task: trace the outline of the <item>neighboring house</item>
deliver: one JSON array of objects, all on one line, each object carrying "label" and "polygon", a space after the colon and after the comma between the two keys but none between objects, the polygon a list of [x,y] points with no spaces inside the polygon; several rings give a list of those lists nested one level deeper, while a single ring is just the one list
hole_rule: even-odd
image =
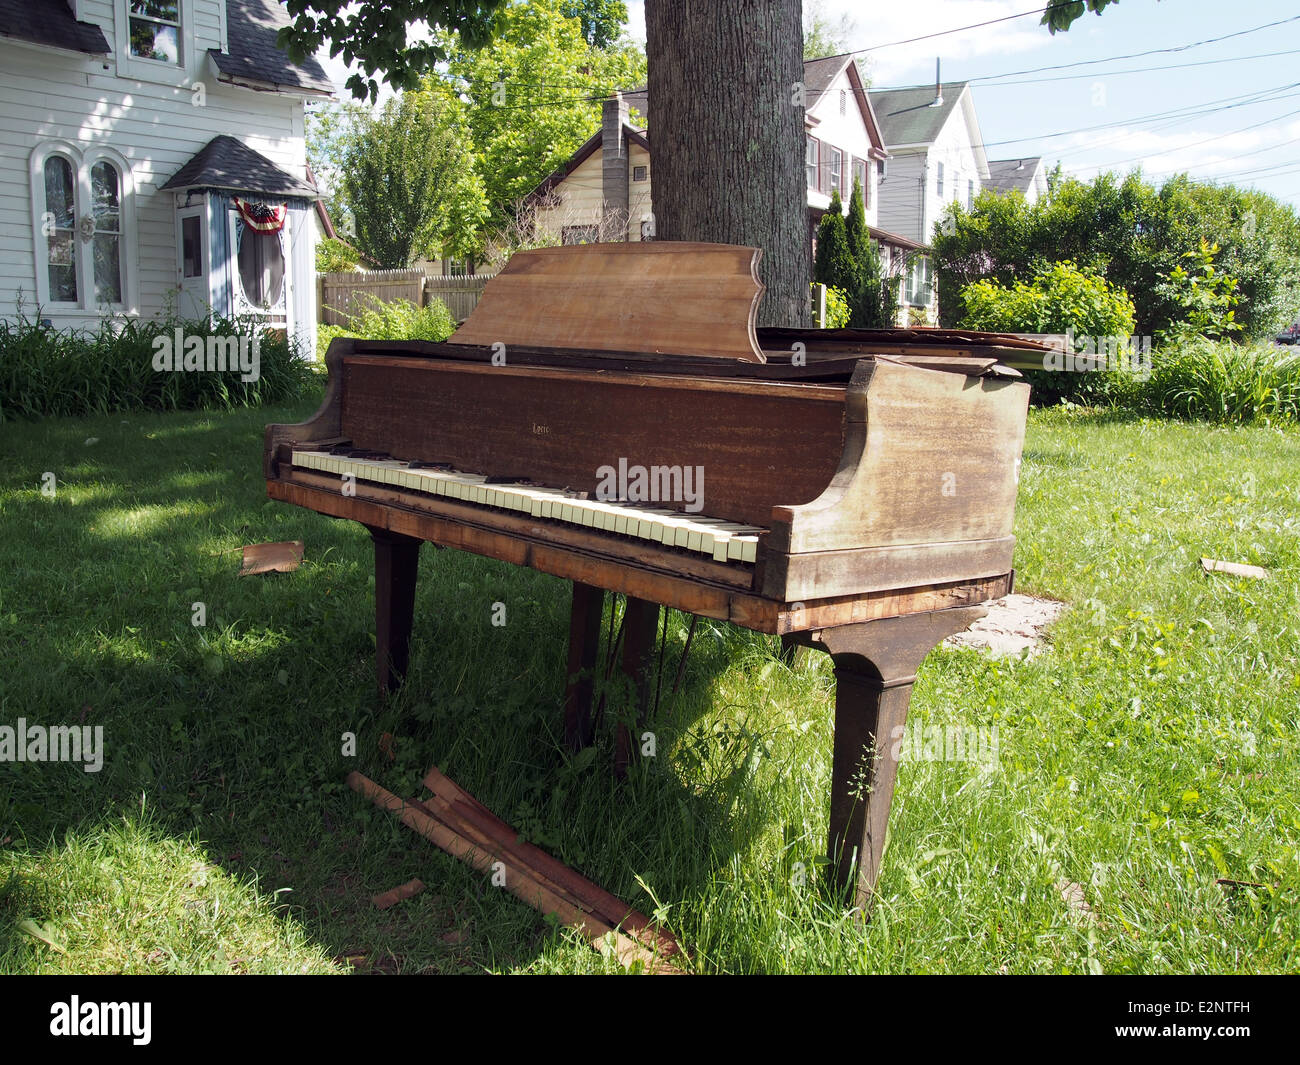
[{"label": "neighboring house", "polygon": [[[881,188],[878,215],[880,226],[922,244],[929,244],[948,204],[956,202],[968,207],[990,179],[990,170],[969,84],[956,82],[870,92],[871,101],[881,126],[885,145],[890,155],[887,178]],[[929,257],[916,256],[904,289],[904,302],[932,320],[937,320],[937,303]]]},{"label": "neighboring house", "polygon": [[1032,204],[1047,194],[1047,179],[1044,164],[1041,157],[1019,159],[989,160],[990,177],[986,186],[1001,196],[1016,191],[1023,195],[1027,203]]},{"label": "neighboring house", "polygon": [[[524,201],[532,224],[558,244],[653,239],[651,139],[647,117],[650,107],[645,89],[615,95],[604,102],[601,127],[568,160],[535,188]],[[809,241],[814,241],[818,222],[830,204],[832,190],[839,188],[846,212],[855,176],[863,188],[865,212],[870,232],[881,247],[886,267],[901,275],[903,260],[921,247],[918,242],[888,232],[876,225],[879,181],[887,157],[878,123],[854,61],[848,56],[805,62],[806,130],[805,152]],[[467,273],[465,264],[438,259],[427,266],[427,273]]]},{"label": "neighboring house", "polygon": [[60,328],[95,326],[107,315],[152,316],[174,308],[184,315],[247,314],[292,332],[312,351],[315,329],[314,245],[324,222],[314,211],[319,196],[306,168],[304,98],[332,96],[332,87],[314,59],[295,66],[275,45],[277,30],[288,22],[283,6],[268,0],[0,0],[0,221],[0,317],[36,313]]}]

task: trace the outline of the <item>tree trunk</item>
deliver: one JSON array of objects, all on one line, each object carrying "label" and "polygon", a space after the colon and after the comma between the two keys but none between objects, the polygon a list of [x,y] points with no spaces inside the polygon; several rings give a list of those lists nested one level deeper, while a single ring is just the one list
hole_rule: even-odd
[{"label": "tree trunk", "polygon": [[810,255],[804,168],[805,140],[802,62],[801,0],[646,0],[649,124],[653,158],[652,196],[656,239],[716,242],[761,247],[760,275],[767,288],[759,312],[760,325],[801,326],[810,325]]}]

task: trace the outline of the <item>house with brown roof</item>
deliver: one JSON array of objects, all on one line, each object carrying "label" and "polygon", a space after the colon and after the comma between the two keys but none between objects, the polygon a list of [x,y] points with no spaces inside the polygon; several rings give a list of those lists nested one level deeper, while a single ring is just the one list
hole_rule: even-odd
[{"label": "house with brown roof", "polygon": [[295,65],[275,42],[289,16],[275,0],[0,0],[0,219],[0,317],[37,316],[61,328],[95,326],[107,316],[153,316],[174,308],[187,317],[215,313],[245,315],[291,332],[311,351],[315,332],[314,250],[318,225],[316,189],[306,166],[304,101],[332,96],[332,86],[314,59]]}]

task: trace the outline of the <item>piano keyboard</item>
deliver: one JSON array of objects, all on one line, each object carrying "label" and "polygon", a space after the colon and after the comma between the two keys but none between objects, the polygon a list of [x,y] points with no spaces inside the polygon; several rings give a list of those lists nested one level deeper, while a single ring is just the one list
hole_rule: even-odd
[{"label": "piano keyboard", "polygon": [[323,452],[293,450],[293,466],[340,475],[350,473],[359,481],[396,487],[475,504],[516,511],[535,517],[584,526],[708,555],[718,562],[755,562],[760,528],[699,515],[629,503],[584,499],[562,489],[520,484],[489,484],[487,477],[453,470],[418,467],[394,459],[364,459],[334,455]]}]

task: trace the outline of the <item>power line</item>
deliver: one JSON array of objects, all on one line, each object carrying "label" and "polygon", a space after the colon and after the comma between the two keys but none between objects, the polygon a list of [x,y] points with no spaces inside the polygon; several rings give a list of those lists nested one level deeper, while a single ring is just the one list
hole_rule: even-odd
[{"label": "power line", "polygon": [[[989,147],[1035,140],[1044,140],[1130,125],[1134,125],[1172,118],[1192,118],[1265,101],[1269,98],[1267,94],[1280,93],[1290,89],[1300,88],[1300,81],[1266,90],[1213,100],[1165,112],[1086,127],[996,141],[984,141],[984,147]],[[1211,107],[1212,104],[1224,104],[1220,107]],[[1276,96],[1272,99],[1282,99],[1288,97]],[[1256,99],[1243,99],[1252,96]]]},{"label": "power line", "polygon": [[967,80],[976,81],[986,81],[1044,72],[1145,57],[1150,55],[1174,53],[1247,35],[1300,20],[1300,14],[1259,26],[1225,35],[1182,45],[1111,57],[1061,64],[1055,64],[997,75],[991,75]]},{"label": "power line", "polygon": [[1145,153],[1143,155],[1108,163],[1081,167],[1085,170],[1095,169],[1100,170],[1140,162],[1166,154],[1183,151],[1255,129],[1274,122],[1300,114],[1300,108],[1267,119],[1256,123],[1197,141],[1163,150]]},{"label": "power line", "polygon": [[997,18],[916,37],[824,56],[816,57],[819,60],[854,56],[883,49],[922,41],[958,33],[1046,12],[1057,7],[1067,6],[1072,0],[1059,0],[1046,6],[1012,15]]},{"label": "power line", "polygon": [[[1070,80],[1082,80],[1092,78],[1106,78],[1123,75],[1174,70],[1295,55],[1300,54],[1300,50],[1289,50],[1179,64],[1169,64],[1109,71],[1098,71],[1089,73],[1065,75],[1057,77],[1003,81],[983,87],[994,88],[1030,84],[1039,84]],[[985,82],[984,78],[966,79],[972,82]]]}]

